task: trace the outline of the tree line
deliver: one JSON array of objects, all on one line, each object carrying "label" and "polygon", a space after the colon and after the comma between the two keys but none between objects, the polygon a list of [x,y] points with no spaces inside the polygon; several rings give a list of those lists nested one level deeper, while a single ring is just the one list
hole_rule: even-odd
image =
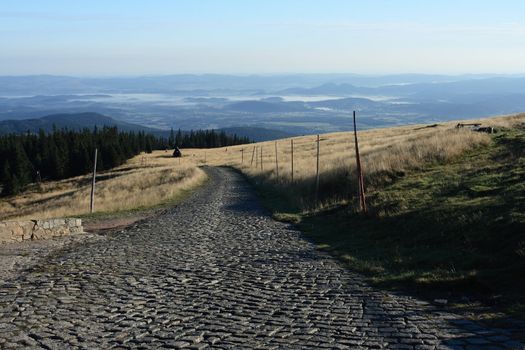
[{"label": "tree line", "polygon": [[176,146],[184,148],[212,148],[251,143],[248,137],[239,137],[235,134],[231,136],[222,131],[219,132],[215,130],[202,130],[183,132],[179,129],[176,134],[172,128],[168,139],[168,143],[171,148]]},{"label": "tree line", "polygon": [[201,148],[221,147],[250,142],[246,139],[211,130],[184,132],[171,132],[168,138],[155,136],[141,131],[137,132],[123,132],[114,127],[93,128],[93,130],[85,129],[80,131],[74,130],[62,129],[47,133],[42,130],[36,134],[12,134],[0,136],[0,182],[2,186],[1,195],[10,195],[19,193],[30,183],[48,180],[58,180],[85,174],[92,170],[94,158],[94,149],[98,147],[97,169],[103,171],[119,166],[132,157],[142,152],[150,153],[155,150],[172,148],[176,146],[183,148],[192,147]]}]

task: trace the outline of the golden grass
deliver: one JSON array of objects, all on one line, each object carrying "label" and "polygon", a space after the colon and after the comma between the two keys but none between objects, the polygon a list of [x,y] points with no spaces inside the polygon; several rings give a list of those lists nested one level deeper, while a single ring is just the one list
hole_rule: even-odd
[{"label": "golden grass", "polygon": [[[485,126],[500,127],[509,128],[514,127],[518,125],[525,125],[525,113],[516,114],[506,115],[497,116],[485,119],[479,119],[467,121],[465,122],[477,122],[482,124]],[[453,122],[456,123],[458,122]]]},{"label": "golden grass", "polygon": [[[97,178],[95,208],[95,212],[112,212],[153,206],[172,200],[185,191],[194,188],[206,179],[205,173],[195,166],[193,162],[179,161],[169,156],[172,154],[162,151],[158,151],[151,154],[142,154],[131,159],[123,165],[110,171],[98,174]],[[91,177],[87,175],[64,180],[51,182],[43,182],[40,188],[35,187],[17,196],[0,199],[0,220],[13,219],[27,219],[61,217],[89,214],[91,182]]]},{"label": "golden grass", "polygon": [[[304,210],[343,203],[352,199],[357,191],[356,178],[355,153],[353,133],[341,132],[320,135],[320,202],[313,204],[316,169],[316,136],[312,135],[250,145],[245,145],[207,150],[188,150],[192,156],[192,160],[198,164],[235,167],[258,182],[275,187],[287,195],[296,206]],[[456,121],[433,125],[417,125],[361,131],[358,135],[363,167],[367,184],[372,189],[377,185],[383,184],[397,174],[423,167],[436,162],[443,162],[458,156],[474,147],[492,142],[488,134],[474,132],[468,129],[455,129]],[[507,127],[525,122],[525,114],[509,116],[503,116],[480,120],[484,126]],[[294,183],[291,182],[291,143],[292,139],[294,143]],[[276,153],[279,171],[277,177]],[[262,150],[262,168],[261,165],[261,148]],[[277,143],[277,154],[275,149]]]},{"label": "golden grass", "polygon": [[[258,181],[280,189],[299,208],[307,210],[344,203],[353,198],[356,190],[354,134],[348,131],[321,135],[320,150],[320,202],[313,203],[316,168],[316,136],[312,135],[268,142],[212,149],[184,149],[182,160],[172,158],[170,153],[159,151],[134,157],[120,167],[99,175],[97,185],[96,212],[108,212],[152,206],[168,201],[186,190],[191,189],[203,182],[207,175],[198,167],[202,165],[221,166],[232,166]],[[359,140],[365,179],[370,189],[382,184],[394,175],[453,158],[476,146],[489,143],[491,139],[489,135],[468,130],[453,128],[459,121],[452,121],[435,126],[417,125],[360,131]],[[34,188],[18,196],[0,199],[0,220],[19,218],[39,218],[60,217],[87,214],[89,209],[90,175],[60,181],[43,183],[40,189]],[[505,127],[525,123],[525,114],[509,116],[503,116],[480,120],[483,125],[499,127]],[[291,143],[292,139],[294,143],[294,182],[291,184]],[[277,177],[275,145],[276,143],[279,173]],[[260,164],[262,148],[262,170]]]}]

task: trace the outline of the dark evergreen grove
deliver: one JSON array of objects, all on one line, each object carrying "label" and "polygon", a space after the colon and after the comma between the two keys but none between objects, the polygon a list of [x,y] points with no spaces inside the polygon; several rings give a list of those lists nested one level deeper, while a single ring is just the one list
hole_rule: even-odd
[{"label": "dark evergreen grove", "polygon": [[121,132],[115,127],[104,127],[98,129],[77,131],[64,129],[46,133],[42,130],[37,134],[12,134],[0,136],[0,182],[2,186],[2,195],[16,194],[22,191],[27,184],[42,180],[58,180],[89,173],[92,169],[94,157],[94,149],[98,147],[97,169],[101,171],[110,169],[122,164],[128,159],[142,152],[151,152],[156,149],[165,149],[177,146],[183,148],[208,148],[234,145],[250,142],[245,138],[240,138],[211,130],[184,132],[171,132],[169,138],[163,138],[141,132]]},{"label": "dark evergreen grove", "polygon": [[236,145],[250,143],[250,140],[246,137],[239,137],[236,135],[231,136],[222,131],[219,132],[214,130],[201,130],[184,132],[179,129],[175,134],[172,128],[168,140],[168,144],[170,148],[177,146],[183,148],[212,148]]}]

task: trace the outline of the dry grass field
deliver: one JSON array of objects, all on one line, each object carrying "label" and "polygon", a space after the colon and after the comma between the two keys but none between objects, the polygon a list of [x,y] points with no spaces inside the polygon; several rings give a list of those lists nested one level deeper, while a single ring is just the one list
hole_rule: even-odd
[{"label": "dry grass field", "polygon": [[[320,181],[319,202],[314,202],[317,144],[315,135],[306,136],[261,143],[213,149],[184,149],[182,161],[172,158],[170,152],[158,151],[137,156],[118,168],[98,175],[96,195],[96,212],[110,212],[148,207],[168,201],[203,182],[206,176],[199,166],[203,165],[235,167],[259,183],[267,184],[286,193],[288,201],[301,210],[308,211],[345,203],[352,199],[357,191],[355,177],[355,154],[353,133],[342,132],[320,135]],[[473,132],[466,129],[454,129],[456,121],[437,125],[419,125],[361,131],[359,135],[360,148],[367,186],[371,188],[389,181],[393,175],[452,158],[478,145],[490,143],[491,138],[486,134]],[[21,195],[0,199],[0,220],[20,218],[47,218],[88,214],[89,208],[90,175],[54,182],[45,182],[40,186],[34,186]],[[483,125],[504,126],[525,121],[525,115],[488,118],[482,121]],[[293,140],[294,146],[294,178],[292,183],[291,168],[291,144]]]},{"label": "dry grass field", "polygon": [[[259,184],[266,184],[286,194],[288,203],[303,211],[311,211],[345,203],[354,198],[357,192],[355,154],[353,133],[342,132],[320,135],[319,186],[319,202],[314,201],[315,196],[317,161],[317,144],[315,135],[306,136],[254,144],[207,150],[190,150],[193,162],[217,166],[233,166],[252,178]],[[450,160],[477,146],[485,145],[491,142],[490,135],[483,133],[473,132],[467,128],[455,129],[456,121],[435,125],[419,125],[361,131],[358,135],[366,186],[372,189],[389,182],[393,177],[411,170],[416,170],[432,164]],[[502,127],[525,121],[525,115],[500,117],[482,120],[483,125]],[[292,166],[291,162],[292,142],[294,150],[294,171],[292,183]]]},{"label": "dry grass field", "polygon": [[[445,296],[454,307],[463,308],[466,294],[470,305],[495,305],[497,309],[521,317],[525,314],[524,299],[525,243],[523,235],[525,224],[525,114],[480,120],[482,125],[495,127],[499,131],[493,135],[455,128],[457,121],[434,126],[426,125],[362,131],[359,135],[370,215],[358,214],[353,133],[321,134],[320,155],[320,204],[314,201],[316,158],[316,138],[312,136],[294,138],[295,148],[294,182],[290,182],[290,140],[278,140],[279,177],[276,171],[274,141],[255,145],[263,148],[263,170],[258,163],[250,164],[253,145],[206,152],[207,163],[233,165],[252,179],[266,206],[280,219],[294,222],[301,231],[321,249],[337,257],[349,267],[366,275],[369,281],[379,286],[422,294],[429,300]],[[243,147],[245,155],[243,163],[239,153]]]},{"label": "dry grass field", "polygon": [[[95,209],[97,213],[112,212],[125,210],[145,208],[173,200],[186,191],[196,187],[206,179],[206,174],[192,163],[178,161],[171,157],[171,153],[158,151],[151,154],[142,154],[131,159],[121,166],[110,171],[98,174],[97,179]],[[34,186],[20,195],[0,199],[0,220],[62,217],[83,215],[89,213],[91,182],[91,176],[87,175],[59,181],[45,182],[38,186]]]}]

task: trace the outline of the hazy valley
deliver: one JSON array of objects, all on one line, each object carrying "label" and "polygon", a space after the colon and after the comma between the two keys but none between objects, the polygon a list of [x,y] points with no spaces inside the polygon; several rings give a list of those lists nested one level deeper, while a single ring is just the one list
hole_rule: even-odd
[{"label": "hazy valley", "polygon": [[[297,75],[260,76],[184,75],[120,78],[82,78],[50,76],[0,77],[0,120],[34,119],[53,114],[94,112],[109,116],[119,121],[165,130],[174,129],[264,128],[281,132],[279,136],[308,134],[351,130],[351,112],[357,110],[362,129],[413,124],[432,123],[465,118],[474,118],[515,113],[525,110],[525,78],[518,76],[443,76],[421,75],[368,76],[337,74],[331,75]],[[273,134],[266,139],[277,138]],[[247,136],[253,136],[249,130]]]}]

